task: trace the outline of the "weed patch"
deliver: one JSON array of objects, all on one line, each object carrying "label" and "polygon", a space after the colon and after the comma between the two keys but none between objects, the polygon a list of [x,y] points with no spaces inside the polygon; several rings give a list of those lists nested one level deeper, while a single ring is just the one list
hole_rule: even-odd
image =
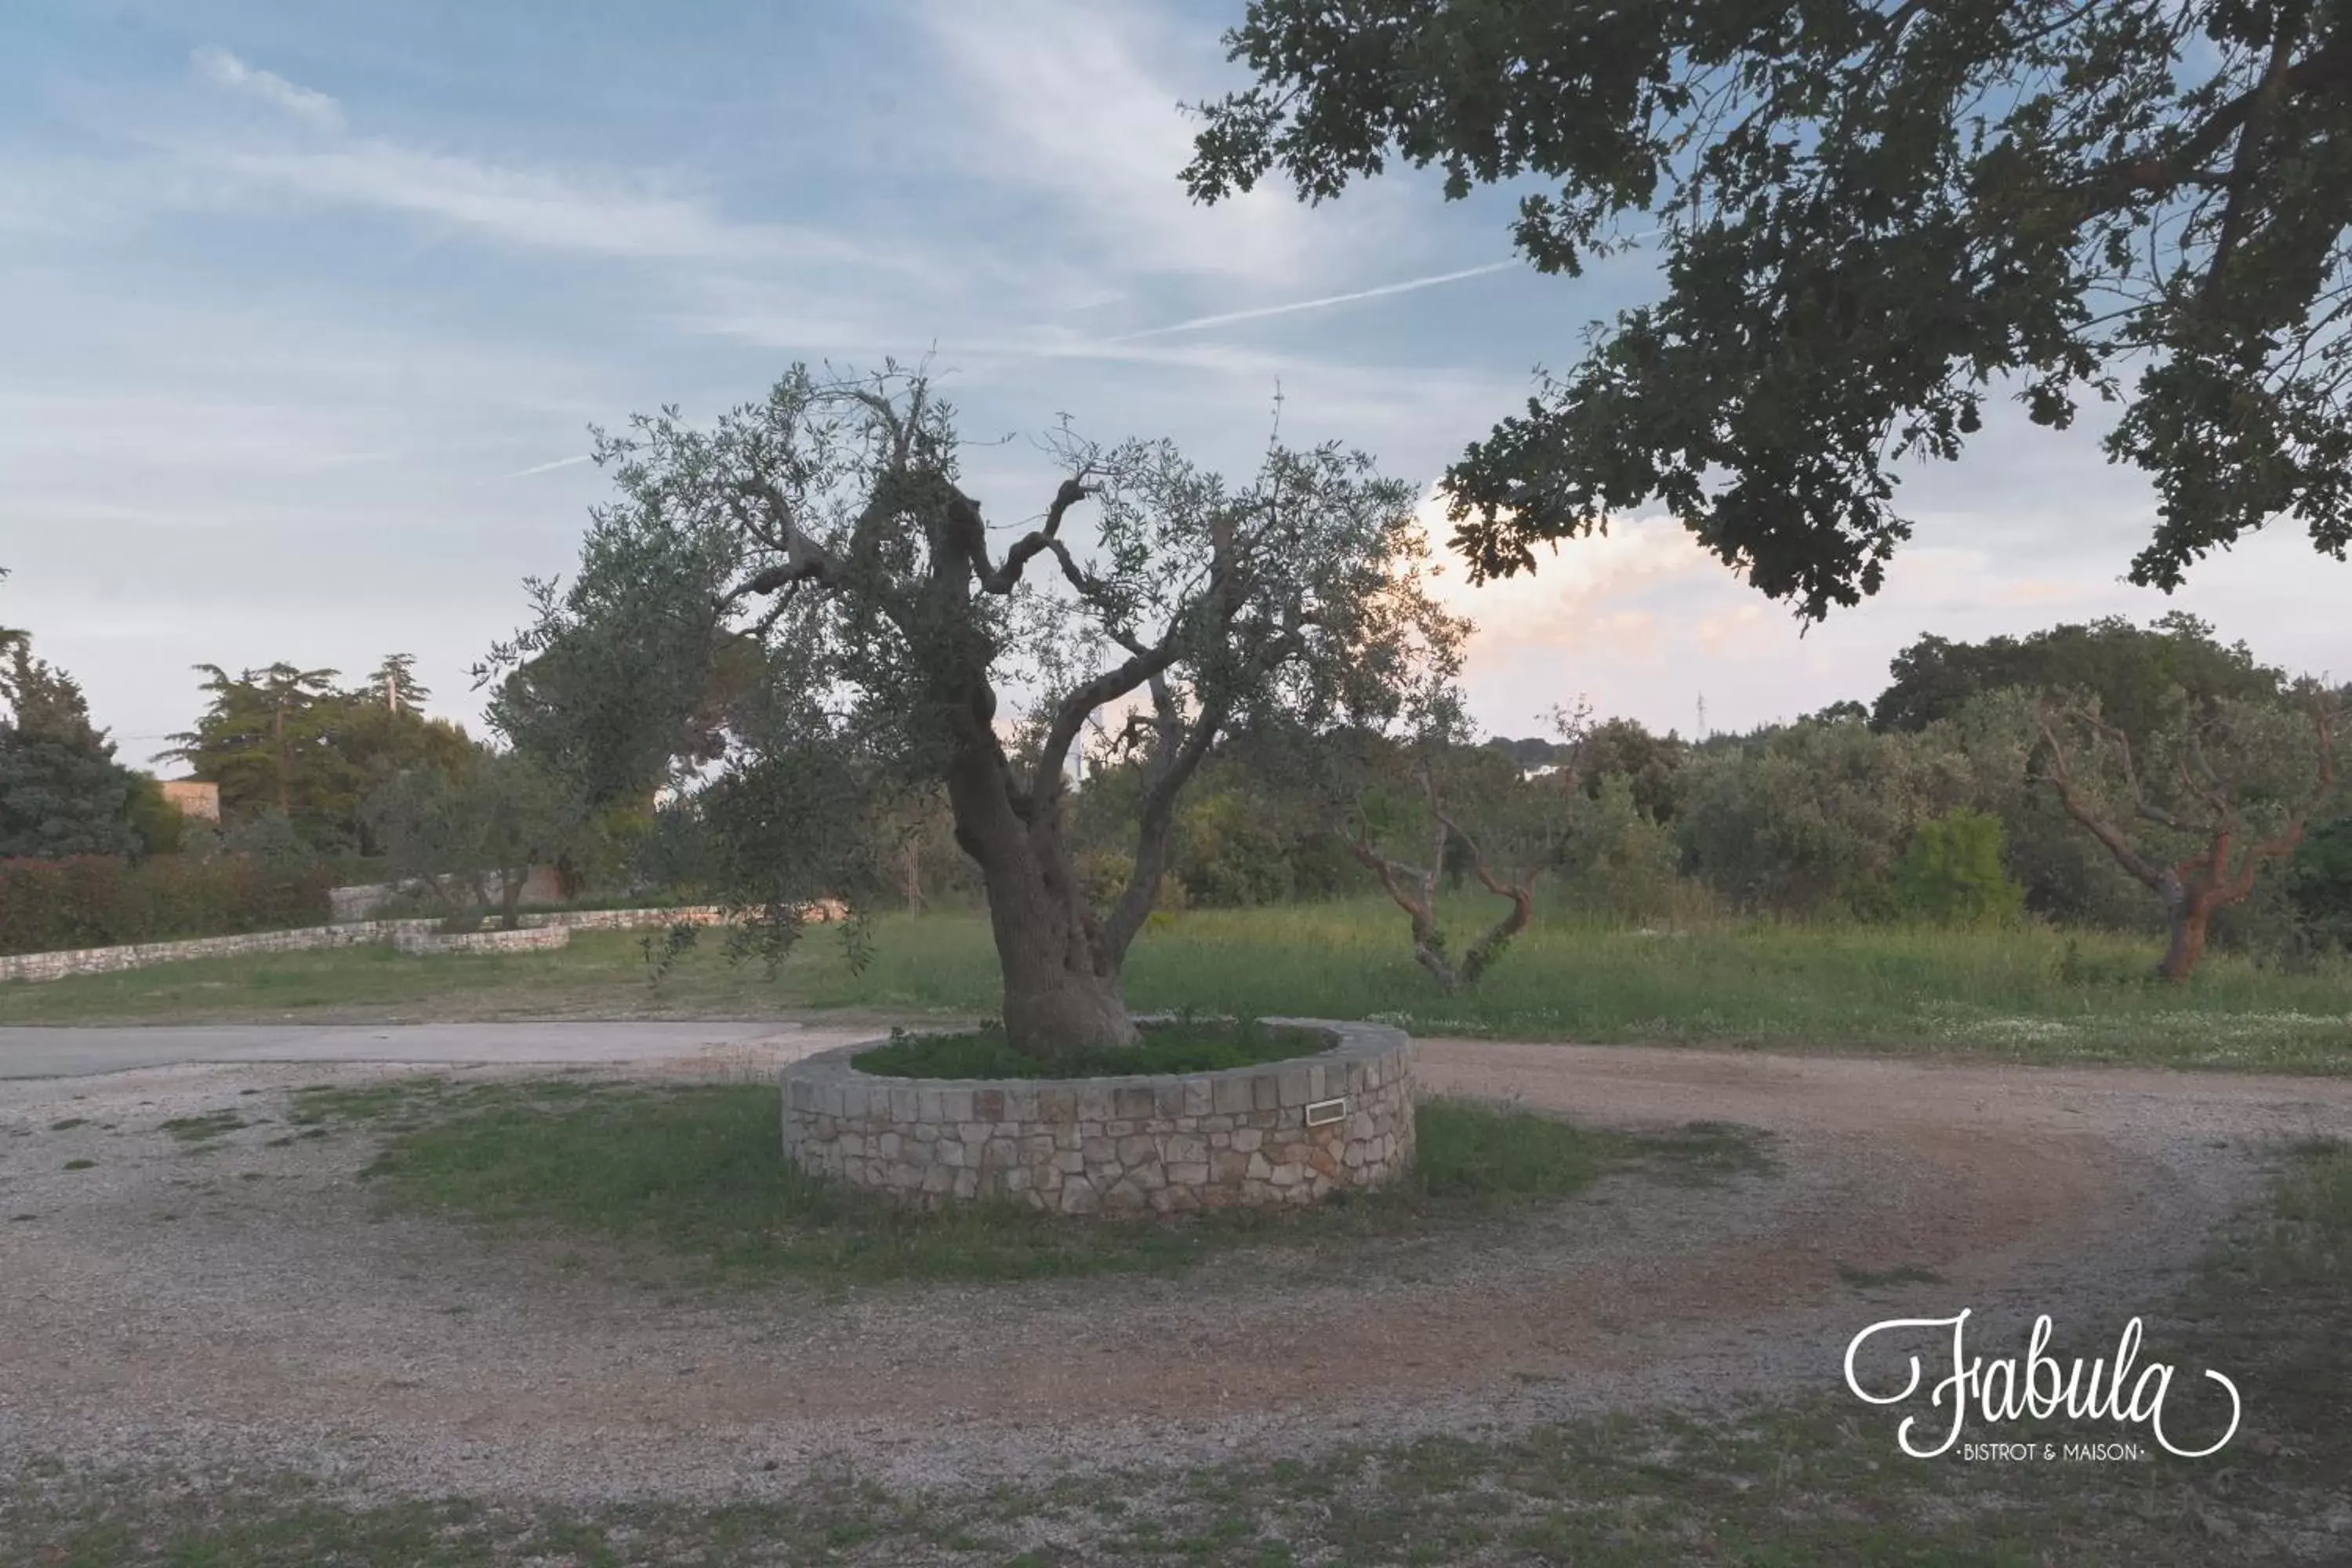
[{"label": "weed patch", "polygon": [[249,1125],[243,1118],[232,1111],[222,1111],[191,1117],[172,1119],[162,1123],[162,1131],[183,1143],[196,1144]]}]

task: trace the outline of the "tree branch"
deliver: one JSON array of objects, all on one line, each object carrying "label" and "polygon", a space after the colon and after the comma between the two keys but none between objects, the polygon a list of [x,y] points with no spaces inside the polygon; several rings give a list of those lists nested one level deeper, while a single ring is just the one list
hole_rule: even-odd
[{"label": "tree branch", "polygon": [[1473,873],[1488,892],[1511,900],[1511,909],[1465,952],[1459,969],[1462,984],[1473,984],[1501,955],[1512,939],[1528,925],[1532,916],[1533,890],[1543,868],[1540,858],[1524,876],[1507,882],[1496,877],[1482,848],[1474,837],[1441,811],[1438,818],[1443,826],[1464,843],[1471,855]]},{"label": "tree branch", "polygon": [[959,503],[971,509],[964,541],[982,591],[1003,595],[1009,594],[1021,578],[1030,560],[1051,549],[1060,557],[1066,575],[1085,595],[1093,580],[1081,574],[1057,536],[1067,510],[1094,491],[1076,476],[1064,479],[1050,506],[1044,525],[1013,544],[1001,567],[992,567],[988,562],[985,536],[975,504],[959,491],[950,504],[951,509]]},{"label": "tree branch", "polygon": [[[1408,867],[1380,853],[1370,842],[1369,826],[1359,802],[1355,810],[1355,832],[1341,837],[1356,859],[1372,871],[1391,898],[1410,918],[1414,957],[1449,994],[1461,984],[1461,975],[1444,955],[1444,940],[1433,918],[1433,887],[1443,858],[1429,868]],[[1421,894],[1417,900],[1399,884],[1399,873],[1407,874],[1421,884]]]},{"label": "tree branch", "polygon": [[[2152,890],[2169,899],[2179,887],[2179,873],[2147,859],[2116,826],[2097,812],[2075,787],[2069,759],[2048,716],[2037,715],[2036,724],[2052,752],[2051,782],[2055,785],[2066,814],[2093,835],[2127,872]],[[2134,791],[2138,794],[2135,777]]]},{"label": "tree branch", "polygon": [[[1136,857],[1129,881],[1097,929],[1097,952],[1113,963],[1121,959],[1152,908],[1164,871],[1176,798],[1208,751],[1228,715],[1222,703],[1205,705],[1181,742],[1170,751],[1167,739],[1172,732],[1163,717],[1162,741],[1148,765],[1139,813]],[[1155,681],[1155,698],[1166,698],[1164,684]]]},{"label": "tree branch", "polygon": [[2064,190],[2078,200],[2084,216],[2107,210],[2140,192],[2162,192],[2193,181],[2205,172],[2203,166],[2263,106],[2307,89],[2339,87],[2352,80],[2352,43],[2336,42],[2293,66],[2266,75],[2263,80],[2217,110],[2178,148],[2168,155],[2144,155],[2105,166]]}]

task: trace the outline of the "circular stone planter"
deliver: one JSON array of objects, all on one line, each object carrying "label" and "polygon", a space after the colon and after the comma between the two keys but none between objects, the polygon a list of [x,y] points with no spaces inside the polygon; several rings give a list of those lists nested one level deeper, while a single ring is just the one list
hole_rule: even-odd
[{"label": "circular stone planter", "polygon": [[1055,1079],[953,1080],[867,1075],[851,1064],[880,1040],[820,1052],[782,1069],[782,1140],[786,1156],[805,1171],[924,1207],[950,1199],[1008,1198],[1058,1214],[1171,1212],[1309,1204],[1341,1191],[1374,1188],[1402,1173],[1413,1155],[1411,1044],[1402,1030],[1370,1024],[1269,1017],[1267,1026],[1315,1031],[1331,1042],[1321,1053],[1207,1073]]}]

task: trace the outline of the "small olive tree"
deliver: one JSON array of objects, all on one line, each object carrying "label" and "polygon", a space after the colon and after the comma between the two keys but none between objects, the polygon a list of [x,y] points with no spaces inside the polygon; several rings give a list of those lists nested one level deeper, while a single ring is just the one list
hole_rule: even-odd
[{"label": "small olive tree", "polygon": [[[1160,890],[1179,795],[1223,731],[1273,718],[1310,727],[1392,712],[1433,647],[1455,635],[1412,571],[1424,550],[1409,486],[1380,478],[1362,455],[1270,445],[1256,477],[1238,488],[1193,467],[1164,442],[1098,447],[1060,427],[1045,444],[1066,474],[1037,513],[1001,538],[961,481],[952,414],[919,373],[893,366],[862,378],[792,370],[766,398],[696,429],[667,409],[594,445],[619,493],[593,514],[580,572],[565,591],[537,584],[538,620],[490,665],[531,668],[530,689],[492,713],[502,729],[559,738],[586,775],[636,788],[693,733],[698,774],[672,778],[684,807],[719,842],[723,895],[785,946],[809,898],[833,894],[856,903],[878,889],[875,827],[901,791],[943,786],[955,839],[982,882],[1003,980],[1003,1020],[1015,1047],[1036,1052],[1134,1041],[1120,968]],[[1107,721],[1142,766],[1130,872],[1106,903],[1092,900],[1074,863],[1064,811],[1072,752],[1091,722]],[[722,650],[758,679],[739,681],[710,731],[709,665]]]},{"label": "small olive tree", "polygon": [[406,769],[373,791],[362,806],[362,817],[382,845],[397,880],[419,882],[457,921],[475,924],[496,910],[505,930],[518,928],[522,888],[531,868],[583,856],[600,834],[595,816],[562,777],[526,755],[482,747],[456,770]]},{"label": "small olive tree", "polygon": [[[1414,959],[1449,994],[1475,986],[1532,920],[1537,882],[1557,854],[1567,815],[1568,792],[1559,782],[1527,781],[1512,758],[1483,746],[1421,742],[1385,760],[1350,802],[1341,829],[1349,850],[1408,918]],[[1449,868],[1457,866],[1505,908],[1457,953],[1445,929],[1437,897]]]}]

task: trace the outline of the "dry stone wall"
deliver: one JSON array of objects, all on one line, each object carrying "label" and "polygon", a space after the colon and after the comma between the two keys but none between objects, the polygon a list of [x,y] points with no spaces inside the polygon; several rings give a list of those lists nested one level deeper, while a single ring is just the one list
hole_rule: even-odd
[{"label": "dry stone wall", "polygon": [[1412,1047],[1404,1033],[1381,1025],[1269,1018],[1268,1025],[1318,1031],[1332,1044],[1318,1055],[1211,1073],[1064,1080],[959,1080],[894,1079],[859,1072],[853,1058],[879,1041],[817,1054],[783,1070],[782,1138],[786,1154],[804,1170],[926,1207],[950,1198],[1006,1197],[1059,1214],[1170,1212],[1313,1203],[1340,1190],[1379,1187],[1404,1171],[1413,1156]]},{"label": "dry stone wall", "polygon": [[543,951],[567,946],[572,928],[562,925],[546,925],[445,934],[433,930],[395,932],[392,941],[399,952],[415,954],[468,953]]},{"label": "dry stone wall", "polygon": [[[339,948],[373,942],[391,942],[409,952],[433,952],[563,945],[562,936],[508,943],[421,943],[418,939],[436,932],[441,922],[430,918],[354,921],[268,932],[0,956],[0,982],[56,980],[78,974],[120,972],[186,960]],[[541,912],[522,915],[525,932],[546,929],[635,929],[681,924],[708,925],[724,922],[725,911],[714,905],[667,909]],[[810,917],[819,921],[838,918],[838,906],[817,906]]]}]

